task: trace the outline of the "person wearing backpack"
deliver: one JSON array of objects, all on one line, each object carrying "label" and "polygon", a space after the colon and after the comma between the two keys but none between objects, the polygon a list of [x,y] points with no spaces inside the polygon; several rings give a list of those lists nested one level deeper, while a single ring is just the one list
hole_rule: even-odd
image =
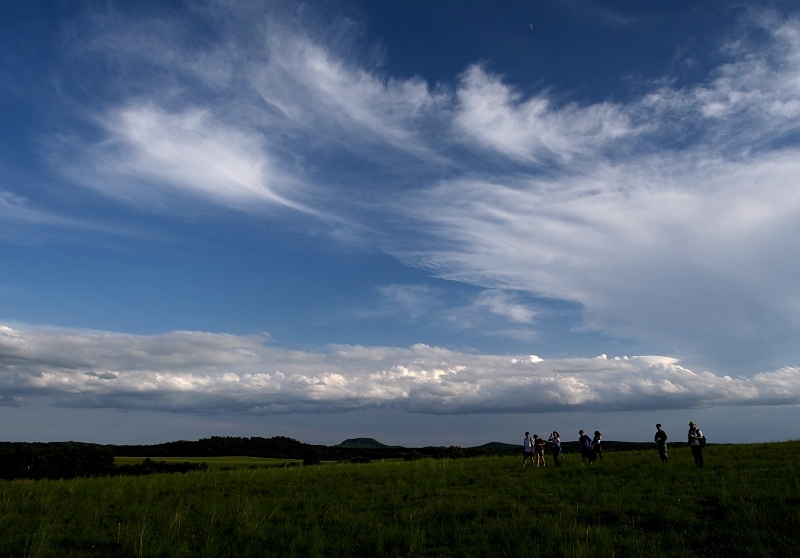
[{"label": "person wearing backpack", "polygon": [[602,434],[598,431],[594,431],[594,437],[592,441],[592,450],[597,457],[603,460],[602,441]]},{"label": "person wearing backpack", "polygon": [[693,421],[689,423],[688,440],[692,453],[695,465],[701,468],[704,466],[702,453],[705,443],[705,437],[700,429],[697,428],[696,423]]},{"label": "person wearing backpack", "polygon": [[579,440],[578,440],[581,453],[582,463],[587,459],[589,460],[590,464],[596,459],[596,457],[592,450],[592,439],[585,434],[583,430],[579,430]]},{"label": "person wearing backpack", "polygon": [[527,461],[530,460],[531,466],[534,466],[533,453],[533,440],[530,436],[530,432],[525,432],[525,437],[523,443],[523,462],[522,466],[525,467]]}]

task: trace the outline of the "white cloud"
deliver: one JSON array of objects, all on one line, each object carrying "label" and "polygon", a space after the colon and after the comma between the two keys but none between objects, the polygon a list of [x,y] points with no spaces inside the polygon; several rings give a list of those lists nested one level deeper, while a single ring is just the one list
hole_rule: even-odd
[{"label": "white cloud", "polygon": [[[446,127],[449,95],[432,91],[421,78],[395,79],[352,63],[329,45],[321,44],[315,30],[279,17],[268,7],[241,28],[215,10],[201,10],[218,28],[219,35],[201,50],[186,48],[187,21],[128,21],[112,15],[93,19],[69,51],[73,65],[91,63],[96,56],[105,64],[127,68],[106,83],[95,86],[113,98],[96,121],[101,137],[68,135],[51,138],[47,146],[51,161],[77,183],[142,206],[175,207],[168,201],[177,194],[195,196],[240,209],[251,209],[273,204],[335,218],[333,208],[348,213],[342,198],[331,191],[339,180],[353,181],[349,169],[342,180],[333,169],[337,157],[349,157],[357,159],[363,181],[373,165],[385,176],[404,176],[404,169],[447,163],[447,158],[432,146],[441,140],[429,137]],[[257,47],[251,41],[254,30],[260,37]],[[243,14],[227,14],[234,21]]]},{"label": "white cloud", "polygon": [[440,291],[426,285],[412,285],[392,284],[382,286],[378,288],[378,292],[389,305],[391,307],[391,311],[412,319],[416,319],[436,310],[439,305],[437,297],[441,295]]},{"label": "white cloud", "polygon": [[146,409],[185,412],[235,411],[248,413],[331,412],[367,407],[391,407],[413,412],[440,414],[494,412],[589,410],[617,411],[651,408],[671,409],[741,405],[780,405],[800,403],[800,368],[787,368],[745,379],[688,370],[669,357],[632,357],[546,360],[536,357],[471,354],[418,344],[407,348],[346,346],[330,346],[318,352],[293,351],[270,346],[265,336],[239,336],[193,332],[177,332],[148,336],[21,326],[0,329],[0,385],[7,398],[20,405],[30,396],[49,396],[64,405]]},{"label": "white cloud", "polygon": [[432,92],[421,78],[400,79],[388,78],[347,62],[328,47],[319,44],[303,34],[275,23],[269,27],[267,59],[263,65],[254,66],[250,72],[253,85],[269,105],[277,108],[293,125],[312,133],[311,141],[327,141],[345,148],[357,150],[362,157],[368,157],[376,150],[392,148],[417,158],[442,161],[441,156],[428,146],[428,135],[443,121],[442,110],[446,111],[449,98],[445,94]]},{"label": "white cloud", "polygon": [[57,212],[49,210],[27,198],[10,191],[0,191],[0,240],[24,245],[37,244],[45,239],[52,240],[56,237],[60,242],[65,239],[64,231],[68,230],[74,233],[84,233],[93,237],[101,233],[104,237],[114,236],[128,236],[141,233],[133,233],[116,224],[101,224],[85,218],[78,218],[71,216],[61,210]]},{"label": "white cloud", "polygon": [[484,290],[476,294],[465,295],[456,301],[446,299],[447,291],[424,284],[393,284],[379,287],[378,291],[382,298],[378,305],[369,309],[356,312],[358,318],[367,318],[385,315],[394,315],[404,320],[421,321],[451,330],[478,332],[484,336],[499,336],[527,341],[537,338],[537,333],[532,327],[539,312],[536,308],[524,302],[519,294],[508,291],[496,290]]},{"label": "white cloud", "polygon": [[[638,104],[628,108],[635,120],[650,122],[653,134],[665,138],[678,136],[685,141],[687,134],[696,134],[704,150],[735,158],[745,157],[753,151],[774,149],[769,144],[783,139],[800,130],[800,25],[800,18],[796,15],[782,17],[770,12],[754,11],[748,20],[743,21],[735,40],[723,47],[721,52],[730,60],[712,71],[705,82],[681,88],[658,87],[643,97]],[[748,38],[748,31],[769,37],[759,40]],[[697,146],[693,141],[686,141],[687,148],[693,149]]]},{"label": "white cloud", "polygon": [[629,116],[619,107],[606,103],[583,106],[572,104],[559,106],[544,93],[525,101],[497,76],[488,75],[482,67],[474,66],[467,70],[458,91],[458,108],[454,121],[458,131],[482,147],[495,150],[507,156],[530,164],[545,163],[553,160],[559,163],[570,163],[580,156],[595,156],[598,145],[630,135],[634,132]]},{"label": "white cloud", "polygon": [[425,251],[401,256],[426,263],[444,278],[490,287],[500,286],[551,298],[581,303],[587,320],[607,331],[636,338],[658,339],[666,344],[689,347],[726,338],[740,344],[755,339],[766,341],[787,324],[797,328],[796,306],[800,291],[792,278],[800,274],[800,261],[788,255],[800,252],[800,194],[794,177],[800,176],[800,156],[789,151],[751,159],[747,162],[642,159],[631,165],[598,166],[592,175],[500,183],[469,180],[443,182],[410,205],[415,215],[446,248],[438,250],[436,241]]},{"label": "white cloud", "polygon": [[89,148],[85,165],[69,169],[76,178],[109,195],[141,203],[159,197],[159,193],[169,189],[211,199],[225,205],[246,208],[252,203],[277,204],[303,210],[302,206],[281,194],[300,184],[281,171],[265,151],[258,135],[217,121],[209,109],[185,109],[178,112],[168,112],[151,104],[136,104],[113,110],[100,122],[107,135],[106,140]]},{"label": "white cloud", "polygon": [[[551,90],[525,97],[512,85],[477,64],[466,69],[451,93],[446,86],[430,87],[422,78],[396,79],[354,61],[314,32],[264,17],[265,40],[256,47],[230,32],[200,56],[179,47],[181,40],[157,25],[159,49],[136,37],[143,27],[100,49],[116,62],[136,59],[137,68],[152,65],[148,76],[163,76],[138,100],[123,95],[100,119],[104,141],[78,142],[72,176],[106,193],[148,204],[179,191],[243,209],[262,202],[331,214],[364,216],[381,247],[410,263],[426,265],[435,275],[495,290],[477,300],[477,306],[514,324],[533,324],[535,311],[500,292],[506,290],[573,302],[584,311],[585,327],[666,347],[752,372],[757,361],[780,367],[799,358],[795,340],[800,330],[800,289],[794,279],[800,272],[800,191],[796,186],[800,168],[796,136],[800,122],[800,19],[755,11],[744,24],[766,40],[740,39],[722,51],[729,58],[702,82],[677,88],[667,76],[639,97],[615,102],[565,103]],[[396,289],[389,294],[413,317],[424,316],[423,293]],[[513,174],[489,174],[485,169],[503,167],[502,161],[513,163]]]},{"label": "white cloud", "polygon": [[511,293],[500,291],[484,291],[477,297],[476,306],[487,308],[493,314],[507,318],[511,323],[532,324],[537,313],[534,309],[518,301]]},{"label": "white cloud", "polygon": [[[81,226],[79,222],[53,214],[34,205],[28,199],[13,192],[0,190],[0,233],[6,233],[6,226],[12,223],[19,224],[26,224],[42,226],[62,227],[69,226]],[[8,232],[14,230],[10,226]]]},{"label": "white cloud", "polygon": [[[800,273],[800,201],[800,150],[793,144],[769,147],[800,128],[800,58],[797,54],[800,19],[760,21],[772,38],[765,44],[737,44],[736,60],[718,69],[705,84],[677,90],[664,87],[626,105],[557,106],[545,93],[525,100],[500,80],[475,67],[468,72],[459,93],[461,104],[455,121],[470,139],[488,151],[528,165],[529,173],[517,169],[513,175],[467,175],[445,180],[408,200],[408,213],[430,237],[430,244],[395,251],[404,260],[427,265],[437,276],[492,288],[506,288],[581,304],[587,325],[612,334],[681,348],[686,355],[713,355],[709,360],[746,370],[775,358],[798,358],[793,340],[800,330],[797,314],[800,289],[792,279]],[[681,149],[663,147],[666,136]]]}]

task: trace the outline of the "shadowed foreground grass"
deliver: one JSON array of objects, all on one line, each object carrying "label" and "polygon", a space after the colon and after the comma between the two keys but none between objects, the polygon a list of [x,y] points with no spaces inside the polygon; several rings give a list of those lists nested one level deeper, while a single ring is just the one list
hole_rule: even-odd
[{"label": "shadowed foreground grass", "polygon": [[122,556],[129,557],[308,556],[783,556],[800,555],[800,482],[798,475],[800,441],[759,445],[711,446],[706,449],[706,468],[695,469],[688,448],[670,449],[670,462],[662,466],[655,451],[606,452],[606,459],[591,466],[581,466],[579,456],[568,455],[564,467],[520,468],[521,456],[358,464],[330,464],[297,468],[253,467],[251,460],[210,468],[209,472],[59,481],[2,481],[0,487],[0,556]]}]

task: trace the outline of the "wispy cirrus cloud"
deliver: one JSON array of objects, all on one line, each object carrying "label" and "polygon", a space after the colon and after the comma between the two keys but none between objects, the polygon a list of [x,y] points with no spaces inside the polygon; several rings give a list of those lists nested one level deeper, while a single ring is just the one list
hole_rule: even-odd
[{"label": "wispy cirrus cloud", "polygon": [[268,106],[277,108],[291,125],[312,133],[318,141],[328,141],[346,149],[357,150],[366,157],[380,146],[403,153],[414,158],[443,163],[442,155],[431,143],[431,136],[446,118],[450,96],[443,91],[432,91],[424,80],[417,77],[398,79],[381,75],[379,69],[368,69],[345,60],[325,46],[294,30],[274,23],[270,28],[265,64],[251,68],[252,83]]},{"label": "wispy cirrus cloud", "polygon": [[800,202],[795,176],[800,175],[798,145],[788,139],[800,127],[797,41],[800,34],[800,19],[764,17],[748,22],[769,37],[764,44],[744,41],[730,48],[734,60],[716,69],[703,84],[671,89],[658,84],[656,90],[626,104],[559,107],[544,94],[526,99],[515,93],[499,78],[474,67],[465,77],[459,95],[463,101],[455,120],[476,146],[528,166],[509,174],[477,174],[444,180],[408,201],[408,212],[429,236],[429,243],[395,253],[406,260],[427,266],[441,277],[493,288],[506,288],[581,304],[587,325],[613,334],[685,348],[693,356],[704,354],[719,365],[745,369],[770,360],[774,354],[792,354],[791,339],[800,326],[796,318],[800,291],[787,279],[800,273],[798,250]]},{"label": "wispy cirrus cloud", "polygon": [[300,184],[281,171],[265,151],[258,136],[215,120],[210,111],[190,108],[173,114],[150,104],[128,106],[114,111],[99,122],[107,134],[107,140],[90,147],[85,166],[69,169],[75,178],[108,195],[142,203],[149,199],[163,197],[169,189],[243,209],[254,203],[277,204],[304,211],[311,211],[281,194]]},{"label": "wispy cirrus cloud", "polygon": [[551,163],[568,164],[581,157],[603,156],[603,149],[609,142],[636,135],[631,118],[622,107],[609,103],[603,103],[580,106],[574,103],[561,106],[547,94],[543,93],[525,100],[498,76],[491,75],[479,66],[473,66],[464,73],[457,91],[458,104],[454,119],[456,129],[481,148],[488,149],[530,165]]},{"label": "wispy cirrus cloud", "polygon": [[[353,211],[339,197],[340,189],[356,190],[373,180],[398,180],[406,171],[450,164],[445,153],[434,147],[447,121],[449,94],[433,90],[421,78],[398,79],[381,74],[380,69],[363,67],[320,39],[318,23],[299,22],[277,9],[256,10],[248,22],[236,21],[253,6],[235,14],[220,13],[212,1],[185,19],[125,19],[116,14],[96,15],[70,39],[69,62],[80,72],[97,64],[126,69],[93,86],[110,100],[90,119],[96,128],[91,134],[54,136],[47,143],[50,161],[76,182],[143,207],[168,207],[173,196],[194,196],[231,207],[250,210],[277,205],[315,215],[335,218]],[[202,49],[187,47],[191,33],[212,22],[217,30]],[[343,20],[328,25],[349,30],[352,22]]]},{"label": "wispy cirrus cloud", "polygon": [[[9,191],[0,191],[0,217],[2,217],[0,225],[17,224],[22,224],[57,227],[74,226],[76,223],[69,219],[55,215],[34,205],[27,198]],[[10,226],[8,231],[4,231],[5,227],[0,226],[0,233],[9,234],[12,230]]]},{"label": "wispy cirrus cloud", "polygon": [[[77,182],[143,205],[162,202],[175,194],[201,197],[223,205],[249,209],[277,205],[314,214],[352,218],[372,234],[360,237],[410,264],[425,266],[433,275],[494,290],[481,307],[513,324],[531,324],[531,310],[500,300],[515,293],[569,301],[582,309],[585,327],[659,346],[680,347],[684,354],[718,366],[752,371],[759,362],[779,366],[798,358],[794,341],[800,329],[800,291],[791,279],[800,273],[798,167],[797,133],[800,128],[800,17],[752,9],[738,23],[743,36],[718,50],[724,61],[697,82],[678,87],[670,76],[641,86],[641,94],[598,102],[566,102],[548,87],[527,96],[486,65],[470,64],[452,83],[429,86],[423,76],[399,79],[353,56],[313,24],[306,28],[267,9],[246,33],[226,25],[223,11],[202,12],[220,26],[200,55],[183,47],[185,29],[180,25],[139,25],[120,37],[104,31],[86,42],[113,62],[135,61],[130,83],[114,84],[117,95],[95,118],[100,135],[80,139],[67,166]],[[395,290],[396,302],[411,305],[414,300]],[[156,36],[157,49],[140,37]],[[413,316],[425,315],[418,303]],[[123,94],[129,84],[136,94]]]},{"label": "wispy cirrus cloud", "polygon": [[392,284],[379,287],[378,292],[381,297],[376,307],[358,312],[359,317],[390,314],[407,321],[423,322],[452,330],[478,332],[482,335],[494,335],[526,340],[530,340],[536,337],[535,320],[540,311],[518,294],[508,291],[488,289],[458,297],[457,301],[447,301],[442,298],[447,294],[445,290],[425,284]]},{"label": "wispy cirrus cloud", "polygon": [[505,317],[512,323],[525,324],[529,324],[533,322],[537,314],[536,310],[529,306],[519,301],[513,294],[503,291],[484,291],[476,298],[475,306],[486,308],[494,315]]}]

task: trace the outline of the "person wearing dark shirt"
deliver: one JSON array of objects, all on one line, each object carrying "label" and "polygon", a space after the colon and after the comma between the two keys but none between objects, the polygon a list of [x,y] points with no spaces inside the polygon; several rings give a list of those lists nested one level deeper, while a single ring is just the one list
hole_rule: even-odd
[{"label": "person wearing dark shirt", "polygon": [[595,460],[595,456],[592,451],[592,442],[591,438],[586,435],[583,430],[579,430],[579,444],[582,460],[582,464],[587,458],[591,464]]},{"label": "person wearing dark shirt", "polygon": [[654,436],[654,440],[657,445],[658,451],[662,462],[668,462],[667,443],[667,434],[662,428],[662,424],[656,424],[657,431]]},{"label": "person wearing dark shirt", "polygon": [[592,443],[592,451],[601,459],[603,459],[602,442],[602,434],[598,431],[594,431],[594,437]]}]

